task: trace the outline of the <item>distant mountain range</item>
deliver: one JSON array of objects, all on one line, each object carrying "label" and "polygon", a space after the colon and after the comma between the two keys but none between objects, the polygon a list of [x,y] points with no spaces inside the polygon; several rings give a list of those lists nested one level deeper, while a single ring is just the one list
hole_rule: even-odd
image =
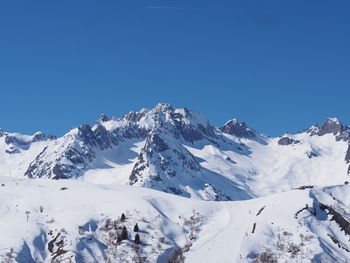
[{"label": "distant mountain range", "polygon": [[0,263],[98,263],[102,262],[141,263],[267,263],[285,263],[314,262],[319,263],[350,262],[350,193],[349,174],[350,152],[349,148],[350,128],[334,118],[326,119],[320,126],[315,125],[297,134],[287,134],[274,138],[261,134],[243,122],[232,119],[220,127],[213,127],[205,117],[187,109],[178,109],[168,104],[158,104],[154,109],[131,112],[119,118],[109,118],[103,114],[92,126],[86,124],[76,127],[60,138],[39,132],[31,136],[0,131]]},{"label": "distant mountain range", "polygon": [[186,197],[205,200],[243,200],[283,191],[308,185],[325,186],[345,183],[349,178],[350,147],[349,149],[350,128],[334,118],[325,120],[321,126],[314,125],[303,132],[295,134],[285,134],[279,137],[272,138],[259,133],[246,124],[235,119],[230,120],[220,127],[213,127],[203,115],[184,108],[175,108],[168,104],[158,104],[153,110],[143,109],[138,112],[131,112],[119,118],[109,118],[103,114],[93,125],[85,124],[71,130],[62,137],[47,136],[39,132],[31,136],[0,131],[0,175],[16,177],[81,180],[101,184],[122,184],[146,187]]}]

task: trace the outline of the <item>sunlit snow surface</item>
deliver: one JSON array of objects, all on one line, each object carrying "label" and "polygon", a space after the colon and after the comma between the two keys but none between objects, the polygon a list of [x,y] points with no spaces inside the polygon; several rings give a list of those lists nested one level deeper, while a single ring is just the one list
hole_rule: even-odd
[{"label": "sunlit snow surface", "polygon": [[[68,262],[69,258],[76,262],[116,262],[133,262],[137,254],[132,246],[134,233],[132,231],[134,224],[138,223],[142,242],[139,254],[144,257],[145,262],[166,262],[173,251],[191,244],[190,248],[183,253],[186,262],[210,262],[250,262],[259,255],[267,253],[281,262],[338,262],[345,262],[350,259],[349,253],[339,247],[329,238],[328,234],[334,235],[348,249],[348,238],[335,222],[330,220],[330,216],[317,218],[308,211],[304,210],[296,216],[297,212],[307,204],[311,209],[316,199],[329,205],[341,203],[345,209],[349,204],[349,186],[330,187],[310,190],[295,190],[245,201],[223,202],[216,202],[193,200],[145,188],[118,185],[110,186],[67,180],[44,180],[14,179],[1,177],[0,194],[0,237],[1,259],[5,262],[5,258],[12,258],[18,262],[51,262],[53,254],[48,251],[48,243],[59,232],[64,238],[64,246],[65,254],[57,258],[62,262]],[[129,238],[117,246],[111,245],[106,238],[107,233],[100,229],[108,218],[113,220],[119,219],[122,213],[126,214],[127,220],[123,223],[129,229]],[[197,217],[198,221],[190,223],[193,216]],[[339,199],[334,201],[331,195]],[[85,230],[79,233],[79,227]],[[191,234],[193,226],[195,231]],[[296,251],[293,255],[292,248]]]}]

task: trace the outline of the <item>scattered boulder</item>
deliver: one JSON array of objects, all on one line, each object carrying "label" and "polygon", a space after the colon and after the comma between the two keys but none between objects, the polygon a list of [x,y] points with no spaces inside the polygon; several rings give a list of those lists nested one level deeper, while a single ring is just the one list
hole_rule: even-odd
[{"label": "scattered boulder", "polygon": [[305,152],[305,153],[309,159],[313,158],[314,157],[318,157],[319,155],[320,154],[313,152],[315,151],[309,151]]},{"label": "scattered boulder", "polygon": [[299,140],[295,140],[291,138],[285,136],[283,137],[278,140],[278,144],[281,145],[286,145],[297,144],[301,142]]}]

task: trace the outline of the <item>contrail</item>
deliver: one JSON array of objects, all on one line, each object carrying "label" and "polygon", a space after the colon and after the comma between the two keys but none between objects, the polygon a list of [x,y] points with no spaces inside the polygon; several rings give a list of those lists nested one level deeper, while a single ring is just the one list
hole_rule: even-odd
[{"label": "contrail", "polygon": [[191,8],[181,7],[167,6],[146,6],[146,8],[151,9],[175,9],[184,10],[193,9]]}]

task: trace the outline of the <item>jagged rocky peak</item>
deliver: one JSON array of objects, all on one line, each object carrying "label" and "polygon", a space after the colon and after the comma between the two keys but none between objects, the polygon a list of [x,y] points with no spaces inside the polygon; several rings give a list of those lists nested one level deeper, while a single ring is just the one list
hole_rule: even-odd
[{"label": "jagged rocky peak", "polygon": [[342,140],[346,141],[349,140],[350,136],[350,132],[349,127],[345,125],[340,121],[336,118],[328,118],[322,123],[321,127],[316,124],[313,125],[308,129],[305,131],[308,133],[312,136],[315,135],[322,136],[326,134],[332,134],[336,136],[336,140]]},{"label": "jagged rocky peak", "polygon": [[311,128],[306,129],[306,132],[310,134],[311,136],[316,135],[319,133],[320,128],[318,124],[316,123],[314,124],[310,127]]},{"label": "jagged rocky peak", "polygon": [[102,122],[106,122],[110,120],[108,116],[102,113],[100,116],[99,120]]},{"label": "jagged rocky peak", "polygon": [[89,124],[84,124],[78,127],[78,135],[82,138],[85,143],[90,144],[94,144],[94,134]]},{"label": "jagged rocky peak", "polygon": [[24,145],[28,145],[34,142],[41,141],[48,139],[51,139],[48,137],[46,137],[44,133],[40,132],[36,132],[35,134],[31,135],[24,135],[17,133],[12,133],[2,132],[2,136],[5,136],[5,143],[7,144]]},{"label": "jagged rocky peak", "polygon": [[155,106],[154,110],[157,111],[166,112],[170,111],[174,111],[174,107],[171,104],[167,103],[159,103]]},{"label": "jagged rocky peak", "polygon": [[49,140],[55,140],[53,139],[57,138],[52,135],[49,135],[47,137],[44,133],[40,132],[36,132],[35,134],[31,135],[24,135],[17,133],[12,133],[1,131],[0,133],[0,137],[4,137],[5,149],[5,153],[10,154],[14,154],[19,153],[23,150],[28,150],[30,147],[32,143],[44,141]]},{"label": "jagged rocky peak", "polygon": [[189,196],[185,189],[184,185],[188,185],[189,181],[193,180],[193,177],[199,176],[202,169],[195,157],[184,147],[178,141],[174,140],[174,136],[173,132],[165,127],[162,127],[157,130],[153,131],[147,136],[145,144],[139,155],[138,159],[134,166],[129,178],[129,183],[132,185],[136,185],[148,187],[185,196]]},{"label": "jagged rocky peak", "polygon": [[227,121],[224,126],[218,128],[221,130],[221,131],[227,134],[234,135],[238,137],[251,138],[257,137],[256,136],[256,132],[250,128],[249,128],[245,122],[238,122],[238,120],[237,119],[233,119],[228,121]]},{"label": "jagged rocky peak", "polygon": [[92,141],[91,129],[89,125],[83,125],[73,129],[63,136],[57,139],[54,144],[45,146],[42,150],[29,165],[24,175],[30,178],[41,178],[64,179],[76,177],[80,176],[82,170],[86,168],[89,163],[94,159],[94,152],[92,147],[88,147],[88,140]]},{"label": "jagged rocky peak", "polygon": [[156,104],[156,107],[150,111],[150,114],[156,117],[156,120],[161,122],[170,124],[175,126],[179,128],[187,126],[192,126],[196,128],[200,127],[205,128],[211,127],[208,120],[201,114],[190,110],[186,108],[175,108],[171,105],[167,103]]},{"label": "jagged rocky peak", "polygon": [[347,128],[336,118],[327,118],[323,123],[319,131],[319,135],[328,134],[328,133],[332,133],[335,135],[339,133],[344,131]]},{"label": "jagged rocky peak", "polygon": [[108,132],[104,126],[102,124],[98,123],[91,128],[90,125],[85,124],[78,127],[78,135],[82,140],[85,144],[99,148],[102,150],[106,150],[112,146],[112,144],[117,144],[117,141],[114,135],[114,134]]},{"label": "jagged rocky peak", "polygon": [[145,109],[142,109],[142,110],[138,112],[132,111],[125,115],[124,115],[123,119],[124,119],[131,122],[137,122],[141,120],[141,118],[143,118],[146,114],[149,111]]},{"label": "jagged rocky peak", "polygon": [[33,141],[37,141],[44,140],[46,138],[44,133],[43,133],[39,131],[40,132],[36,132],[33,136]]},{"label": "jagged rocky peak", "polygon": [[176,138],[182,138],[186,141],[191,143],[206,138],[211,138],[215,137],[214,127],[210,125],[208,120],[202,115],[184,108],[175,108],[171,105],[167,103],[162,103],[156,105],[152,110],[144,109],[138,112],[131,112],[118,119],[113,119],[110,121],[103,123],[107,130],[111,131],[122,130],[126,131],[126,128],[132,128],[133,132],[130,130],[126,133],[131,136],[136,131],[141,131],[137,133],[146,136],[153,130],[155,130],[164,127],[173,131]]}]

